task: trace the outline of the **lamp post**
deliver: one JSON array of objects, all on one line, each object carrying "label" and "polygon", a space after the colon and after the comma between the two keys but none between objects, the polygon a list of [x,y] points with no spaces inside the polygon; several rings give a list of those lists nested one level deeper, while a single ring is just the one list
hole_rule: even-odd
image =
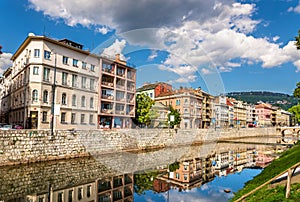
[{"label": "lamp post", "polygon": [[57,57],[56,52],[54,52],[55,56],[54,65],[54,78],[52,86],[52,95],[51,110],[51,122],[50,122],[51,136],[55,135],[54,134],[54,111],[55,101],[55,97],[56,81],[56,63]]}]

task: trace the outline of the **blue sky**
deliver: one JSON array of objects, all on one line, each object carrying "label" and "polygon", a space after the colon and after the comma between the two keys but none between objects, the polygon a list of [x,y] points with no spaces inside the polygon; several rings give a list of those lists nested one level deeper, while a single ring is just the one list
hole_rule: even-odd
[{"label": "blue sky", "polygon": [[213,94],[236,91],[271,91],[292,94],[296,83],[300,81],[300,51],[296,51],[293,40],[300,28],[300,3],[296,0],[241,0],[237,1],[231,0],[208,1],[204,0],[169,0],[165,1],[155,0],[142,1],[126,0],[83,0],[79,1],[67,0],[54,0],[50,2],[42,0],[1,0],[0,5],[1,28],[0,35],[0,43],[3,53],[0,59],[1,74],[11,63],[9,59],[25,39],[30,32],[36,35],[45,35],[55,39],[67,38],[82,44],[84,48],[96,53],[113,56],[118,53],[131,64],[135,65],[137,69],[137,87],[146,82],[165,81],[175,86],[200,87]]}]

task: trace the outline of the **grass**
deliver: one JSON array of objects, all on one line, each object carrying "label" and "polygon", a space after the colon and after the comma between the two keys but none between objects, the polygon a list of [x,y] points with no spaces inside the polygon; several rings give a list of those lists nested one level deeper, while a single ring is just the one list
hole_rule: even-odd
[{"label": "grass", "polygon": [[[236,193],[234,197],[233,197],[231,201],[235,201],[236,200],[245,194],[251,191],[262,184],[266,182],[274,177],[300,161],[300,143],[299,140],[297,144],[296,144],[291,148],[282,153],[282,154],[279,158],[275,160],[268,166],[258,175],[255,177],[250,181],[246,183],[244,188]],[[285,190],[281,193],[285,194]],[[274,191],[273,194],[277,194]]]},{"label": "grass", "polygon": [[258,202],[256,201],[265,202],[287,202],[300,201],[300,185],[299,183],[297,184],[293,184],[291,187],[291,194],[289,198],[287,200],[285,197],[285,186],[279,185],[274,188],[270,188],[267,186],[254,193],[254,194],[246,198],[246,201],[249,202]]}]

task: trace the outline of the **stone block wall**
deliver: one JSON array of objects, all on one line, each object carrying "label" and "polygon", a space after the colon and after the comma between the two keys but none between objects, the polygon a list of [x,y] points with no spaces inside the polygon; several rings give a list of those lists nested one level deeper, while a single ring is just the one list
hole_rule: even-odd
[{"label": "stone block wall", "polygon": [[185,129],[176,130],[172,129],[139,129],[117,130],[97,130],[89,131],[85,130],[77,131],[57,131],[52,137],[49,130],[20,130],[0,131],[0,165],[6,165],[33,162],[45,161],[57,159],[70,158],[83,156],[87,156],[91,154],[100,154],[113,153],[127,151],[136,151],[168,147],[172,147],[180,145],[187,145],[212,141],[239,138],[243,137],[270,136],[276,134],[275,128],[246,128],[248,129],[230,130],[198,129],[183,130]]}]

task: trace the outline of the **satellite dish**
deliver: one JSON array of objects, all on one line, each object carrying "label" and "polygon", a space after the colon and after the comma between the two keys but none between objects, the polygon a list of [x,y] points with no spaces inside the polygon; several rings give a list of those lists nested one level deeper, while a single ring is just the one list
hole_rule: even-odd
[{"label": "satellite dish", "polygon": [[28,36],[35,36],[35,34],[33,33],[29,33]]}]

